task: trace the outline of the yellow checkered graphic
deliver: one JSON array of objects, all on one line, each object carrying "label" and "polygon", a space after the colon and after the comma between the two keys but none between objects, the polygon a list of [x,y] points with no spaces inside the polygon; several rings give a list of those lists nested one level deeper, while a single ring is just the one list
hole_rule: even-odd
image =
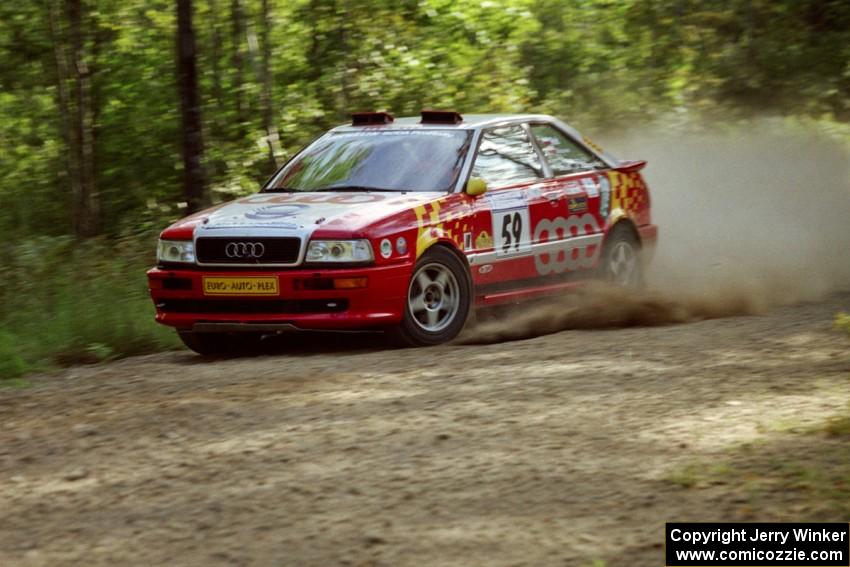
[{"label": "yellow checkered graphic", "polygon": [[442,236],[451,240],[461,249],[463,249],[463,234],[470,230],[467,223],[458,210],[445,214],[441,217],[440,212],[441,206],[439,200],[429,204],[421,205],[414,208],[417,219],[418,229],[416,253],[418,257]]},{"label": "yellow checkered graphic", "polygon": [[620,209],[628,213],[636,212],[644,207],[647,203],[646,188],[639,174],[635,173],[623,173],[615,171],[610,171],[608,175],[611,185],[611,212]]}]

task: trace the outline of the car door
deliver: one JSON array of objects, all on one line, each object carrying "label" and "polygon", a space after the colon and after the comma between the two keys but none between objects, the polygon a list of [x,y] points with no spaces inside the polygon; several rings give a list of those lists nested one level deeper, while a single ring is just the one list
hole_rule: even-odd
[{"label": "car door", "polygon": [[535,277],[534,259],[534,227],[552,206],[543,191],[543,181],[548,173],[526,127],[521,124],[509,124],[486,129],[482,133],[470,176],[483,179],[489,187],[483,198],[477,199],[474,205],[477,224],[482,227],[483,238],[476,239],[470,261],[473,268],[473,279],[478,286],[499,285]]},{"label": "car door", "polygon": [[[589,269],[594,267],[601,251],[601,245],[610,202],[610,182],[604,171],[607,167],[603,161],[556,127],[548,123],[531,123],[529,127],[534,142],[539,149],[550,175],[543,185],[545,194],[560,196],[558,215],[547,223],[536,226],[535,237],[539,242],[535,256],[535,267],[539,275],[561,274]],[[549,246],[541,245],[546,242],[552,242]]]}]

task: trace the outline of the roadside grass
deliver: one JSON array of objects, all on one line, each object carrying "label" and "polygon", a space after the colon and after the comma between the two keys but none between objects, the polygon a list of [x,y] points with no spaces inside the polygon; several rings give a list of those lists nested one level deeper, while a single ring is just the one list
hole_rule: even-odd
[{"label": "roadside grass", "polygon": [[97,241],[78,243],[68,238],[38,238],[19,243],[0,265],[0,381],[17,378],[27,373],[73,364],[97,362],[122,357],[177,348],[178,342],[173,332],[158,325],[153,321],[154,310],[147,291],[145,271],[153,262],[151,251],[155,237],[122,238],[110,244]]},{"label": "roadside grass", "polygon": [[666,480],[671,483],[682,488],[688,488],[701,487],[709,485],[728,484],[728,476],[734,471],[728,464],[716,464],[710,465],[693,463],[673,471],[667,475]]},{"label": "roadside grass", "polygon": [[836,329],[846,332],[850,337],[850,315],[844,312],[840,312],[836,314],[834,321],[834,325]]},{"label": "roadside grass", "polygon": [[746,502],[746,509],[755,514],[802,521],[845,521],[850,514],[850,453],[847,449],[850,438],[850,413],[831,418],[820,425],[797,433],[789,432],[775,440],[743,445],[730,451],[726,458],[718,461],[692,463],[671,472],[664,480],[683,489],[700,490],[721,486],[723,491],[737,503]]},{"label": "roadside grass", "polygon": [[824,425],[824,431],[829,435],[835,437],[844,437],[850,440],[850,415],[845,416],[838,416],[831,419]]},{"label": "roadside grass", "polygon": [[[700,490],[724,485],[729,488],[724,492],[738,502],[747,502],[747,509],[780,517],[784,515],[796,521],[845,521],[850,515],[850,407],[846,413],[831,417],[816,427],[805,428],[794,422],[777,422],[763,429],[777,436],[774,440],[745,444],[729,451],[725,459],[695,462],[670,471],[663,480],[685,490]],[[835,315],[834,328],[850,335],[850,315],[842,312]]]}]

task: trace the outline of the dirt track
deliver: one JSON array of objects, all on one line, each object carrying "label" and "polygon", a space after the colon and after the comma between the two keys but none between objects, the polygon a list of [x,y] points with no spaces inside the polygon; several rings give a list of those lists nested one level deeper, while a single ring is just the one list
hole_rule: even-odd
[{"label": "dirt track", "polygon": [[774,520],[795,518],[786,506],[752,511],[732,486],[687,491],[669,480],[676,471],[693,462],[724,458],[729,450],[747,443],[780,441],[785,431],[816,426],[847,407],[850,354],[846,338],[830,329],[834,312],[850,307],[850,292],[820,302],[778,309],[763,317],[736,317],[667,327],[571,331],[511,343],[399,351],[381,350],[372,338],[334,337],[334,349],[303,342],[259,358],[205,362],[187,352],[142,357],[34,378],[32,389],[0,391],[0,565],[411,565],[590,565],[662,565],[663,522],[673,520]]}]

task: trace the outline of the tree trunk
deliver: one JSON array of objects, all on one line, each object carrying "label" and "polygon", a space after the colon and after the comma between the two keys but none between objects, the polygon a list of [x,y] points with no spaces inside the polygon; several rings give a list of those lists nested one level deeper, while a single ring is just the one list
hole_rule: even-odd
[{"label": "tree trunk", "polygon": [[183,189],[189,213],[195,212],[203,207],[205,199],[205,177],[203,167],[203,147],[201,114],[197,72],[195,34],[192,22],[192,0],[177,0],[177,52],[178,84],[182,122]]},{"label": "tree trunk", "polygon": [[55,72],[55,81],[57,89],[57,105],[59,116],[60,133],[65,149],[65,169],[71,191],[67,205],[67,210],[71,211],[71,223],[76,234],[77,219],[76,212],[77,203],[82,192],[77,164],[75,147],[71,121],[72,114],[69,89],[69,68],[66,49],[66,37],[65,28],[61,26],[60,9],[61,0],[51,0],[48,5],[48,23],[50,39],[53,49]]},{"label": "tree trunk", "polygon": [[261,76],[262,80],[261,102],[262,106],[262,120],[268,148],[269,174],[273,173],[277,168],[275,153],[275,142],[277,138],[277,132],[273,123],[272,94],[271,52],[270,35],[270,17],[269,0],[261,0],[261,20],[260,37],[262,45]]},{"label": "tree trunk", "polygon": [[234,71],[234,82],[232,86],[235,98],[235,105],[238,137],[242,139],[245,135],[245,125],[247,112],[244,97],[245,65],[245,56],[243,47],[245,35],[245,14],[240,0],[232,0],[231,7],[232,35],[232,64]]},{"label": "tree trunk", "polygon": [[98,234],[100,227],[100,201],[95,178],[94,147],[94,113],[92,97],[92,80],[90,63],[87,59],[86,46],[86,36],[84,32],[84,20],[88,20],[82,0],[68,0],[67,6],[70,28],[73,69],[73,93],[74,101],[72,135],[73,143],[71,148],[75,164],[73,171],[77,178],[77,182],[72,184],[72,189],[77,191],[73,201],[74,230],[77,237],[89,237]]},{"label": "tree trunk", "polygon": [[209,0],[211,16],[211,53],[210,60],[213,79],[213,96],[215,103],[215,113],[213,119],[213,135],[217,136],[221,134],[224,115],[225,104],[223,91],[221,71],[222,47],[222,40],[218,18],[219,12],[217,0]]},{"label": "tree trunk", "polygon": [[341,103],[338,112],[340,119],[345,119],[351,111],[350,103],[348,77],[349,69],[349,40],[348,35],[349,15],[348,6],[346,0],[339,0],[339,5],[337,9],[340,17],[339,21],[339,39],[342,56],[340,78],[340,85]]}]

